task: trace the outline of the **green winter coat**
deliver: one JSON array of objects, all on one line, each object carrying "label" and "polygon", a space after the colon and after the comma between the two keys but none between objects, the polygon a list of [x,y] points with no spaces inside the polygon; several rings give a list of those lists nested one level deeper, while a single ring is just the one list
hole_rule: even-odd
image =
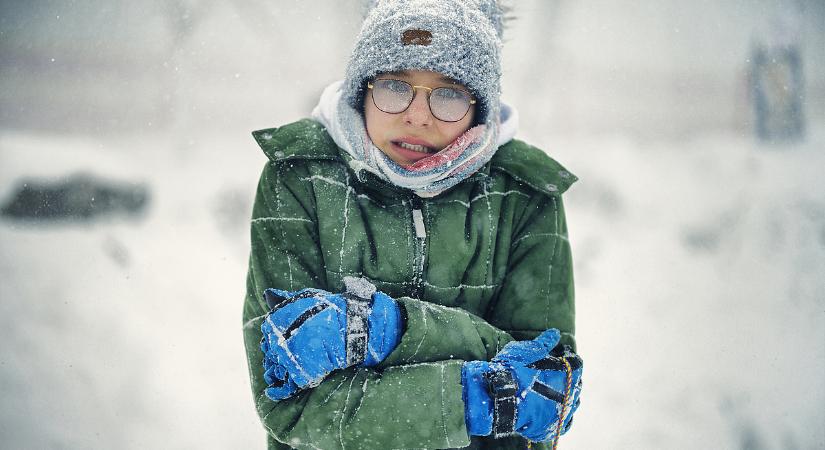
[{"label": "green winter coat", "polygon": [[[424,199],[364,171],[357,175],[347,164],[348,158],[319,123],[306,119],[286,126],[254,132],[254,137],[269,159],[260,178],[251,223],[251,247],[243,328],[253,393],[258,413],[269,434],[269,448],[343,449],[458,448],[472,445],[465,426],[460,369],[465,360],[490,360],[509,340],[531,339],[550,327],[563,331],[563,342],[574,345],[574,296],[571,255],[561,194],[577,179],[540,150],[516,140],[501,147],[491,161],[475,174],[437,197]],[[342,293],[344,276],[366,277],[403,306],[407,327],[397,348],[376,368],[351,368],[334,372],[321,385],[278,403],[264,396],[260,325],[268,310],[261,292],[270,287],[291,290],[312,287]],[[472,438],[473,448],[524,449],[525,441],[517,437],[501,440]]]}]

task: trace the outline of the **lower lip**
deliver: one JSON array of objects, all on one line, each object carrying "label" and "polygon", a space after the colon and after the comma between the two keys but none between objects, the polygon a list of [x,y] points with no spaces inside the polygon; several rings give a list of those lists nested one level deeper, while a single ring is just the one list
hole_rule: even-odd
[{"label": "lower lip", "polygon": [[391,145],[393,149],[397,153],[404,158],[412,162],[415,162],[435,154],[436,153],[429,153],[419,152],[407,149],[391,141]]}]

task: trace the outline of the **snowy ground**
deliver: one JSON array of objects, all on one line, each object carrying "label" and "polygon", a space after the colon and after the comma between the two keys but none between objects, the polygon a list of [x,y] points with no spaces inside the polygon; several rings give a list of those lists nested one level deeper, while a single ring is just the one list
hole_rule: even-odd
[{"label": "snowy ground", "polygon": [[5,407],[0,409],[0,440],[17,448],[251,448],[262,445],[262,435],[252,406],[240,331],[247,245],[246,230],[255,181],[264,158],[248,145],[246,152],[222,152],[219,142],[210,148],[209,157],[184,163],[167,142],[151,138],[127,142],[108,142],[3,135],[0,139],[0,177],[5,195],[18,174],[54,176],[81,170],[110,178],[147,182],[151,185],[151,204],[144,218],[134,222],[116,219],[92,224],[47,225],[3,221],[0,225],[0,328],[3,332],[0,372]]},{"label": "snowy ground", "polygon": [[[150,207],[138,219],[112,218],[90,223],[43,224],[0,219],[0,442],[4,448],[264,448],[264,435],[254,411],[241,338],[241,310],[248,250],[248,218],[256,181],[265,159],[247,132],[305,116],[324,84],[340,76],[359,16],[343,2],[146,2],[150,5],[97,1],[14,8],[12,2],[0,3],[5,33],[0,45],[0,204],[7,200],[23,176],[59,178],[79,172],[149,185]],[[820,174],[825,166],[825,78],[821,5],[808,1],[809,137],[799,145],[760,145],[749,136],[742,78],[752,24],[781,0],[729,1],[695,7],[676,0],[652,3],[520,1],[504,50],[504,92],[522,113],[521,137],[545,149],[582,179],[565,195],[577,281],[577,338],[586,366],[583,402],[572,431],[561,440],[563,449],[825,449],[825,185]],[[167,4],[203,8],[175,34],[167,28]]]},{"label": "snowy ground", "polygon": [[[588,367],[584,400],[573,431],[564,440],[566,448],[822,448],[824,441],[825,326],[825,185],[818,174],[825,165],[825,142],[820,134],[807,144],[785,148],[760,146],[745,138],[727,135],[699,138],[686,142],[633,142],[623,138],[554,143],[557,157],[582,178],[567,197],[577,276],[580,348]],[[261,448],[262,437],[247,386],[240,330],[240,313],[247,248],[246,221],[256,177],[264,158],[244,135],[226,141],[205,139],[208,157],[184,160],[160,137],[113,142],[7,133],[0,135],[0,193],[6,198],[19,174],[55,176],[82,170],[120,179],[149,182],[153,202],[143,218],[134,222],[116,219],[85,225],[53,225],[0,221],[0,327],[4,333],[0,370],[5,408],[0,409],[2,440],[19,448]]]},{"label": "snowy ground", "polygon": [[811,144],[789,148],[763,147],[737,136],[710,136],[681,143],[639,143],[617,140],[587,143],[564,153],[583,181],[571,190],[568,201],[577,272],[578,336],[590,370],[586,398],[597,404],[579,416],[581,428],[569,438],[570,448],[718,448],[769,449],[825,448],[825,388],[825,185],[820,178],[825,162],[825,144],[821,136]]}]

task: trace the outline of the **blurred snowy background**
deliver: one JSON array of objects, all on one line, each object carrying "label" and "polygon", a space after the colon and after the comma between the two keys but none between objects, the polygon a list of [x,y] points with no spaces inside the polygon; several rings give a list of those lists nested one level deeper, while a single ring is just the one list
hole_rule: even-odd
[{"label": "blurred snowy background", "polygon": [[[0,206],[7,206],[0,225],[0,444],[4,448],[264,448],[264,437],[253,408],[241,339],[241,309],[248,248],[247,225],[256,181],[265,159],[248,133],[255,129],[280,125],[307,115],[325,85],[341,76],[361,18],[361,1],[173,0],[122,1],[0,0]],[[566,197],[576,267],[579,347],[587,366],[583,404],[562,449],[825,449],[825,85],[825,3],[820,0],[628,1],[518,0],[506,35],[504,97],[522,113],[519,137],[543,148],[581,178]],[[12,206],[24,184],[29,190],[46,183],[73,190],[46,197],[34,220]],[[57,204],[74,215],[48,220],[44,211]]]}]

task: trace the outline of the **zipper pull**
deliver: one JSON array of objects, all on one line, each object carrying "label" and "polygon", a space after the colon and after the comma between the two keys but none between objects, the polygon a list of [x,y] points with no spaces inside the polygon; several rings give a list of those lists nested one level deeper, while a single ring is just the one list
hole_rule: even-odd
[{"label": "zipper pull", "polygon": [[413,212],[413,219],[416,235],[416,237],[422,239],[426,238],[426,231],[422,211],[419,209],[413,209],[412,214]]}]

